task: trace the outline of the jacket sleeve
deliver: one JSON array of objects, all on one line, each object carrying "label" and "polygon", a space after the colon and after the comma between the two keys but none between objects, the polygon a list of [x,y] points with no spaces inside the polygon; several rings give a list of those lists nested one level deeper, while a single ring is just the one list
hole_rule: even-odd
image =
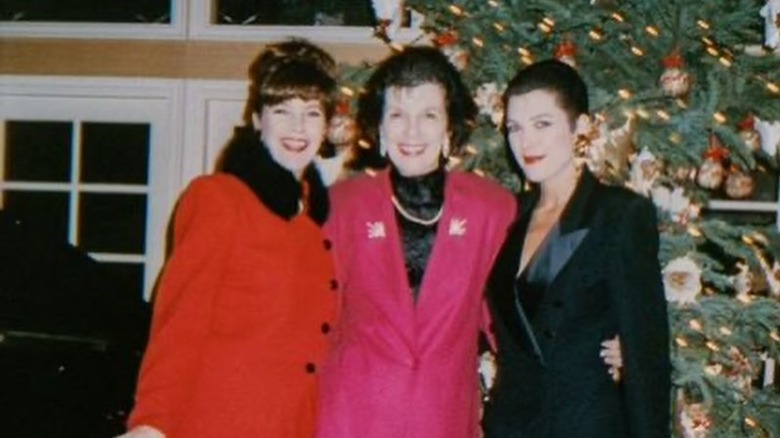
[{"label": "jacket sleeve", "polygon": [[658,260],[659,238],[655,208],[650,202],[643,198],[636,198],[626,209],[617,244],[617,250],[613,256],[614,269],[610,273],[611,289],[616,305],[624,367],[623,387],[630,427],[630,437],[665,438],[670,437],[670,397],[671,375],[667,308]]},{"label": "jacket sleeve", "polygon": [[237,215],[234,207],[222,188],[205,178],[193,182],[183,196],[175,216],[173,252],[164,270],[155,298],[150,338],[140,370],[134,408],[127,426],[149,425],[169,435],[185,409],[188,395],[192,390],[198,371],[205,361],[201,354],[204,340],[208,333],[213,301],[219,288],[220,281],[227,267],[226,260],[234,237],[233,232]]}]

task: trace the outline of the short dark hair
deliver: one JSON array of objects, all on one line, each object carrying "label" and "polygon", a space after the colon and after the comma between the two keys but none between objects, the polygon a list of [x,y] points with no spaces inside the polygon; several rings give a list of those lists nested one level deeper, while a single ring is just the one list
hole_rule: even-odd
[{"label": "short dark hair", "polygon": [[425,84],[436,84],[441,86],[445,93],[445,101],[451,149],[455,152],[465,143],[471,132],[477,112],[475,103],[459,72],[443,53],[434,47],[422,46],[410,46],[390,56],[380,63],[366,82],[365,91],[359,96],[357,120],[363,137],[376,147],[378,143],[378,129],[383,117],[385,106],[385,91],[391,87],[412,87]]},{"label": "short dark hair", "polygon": [[561,108],[568,114],[570,122],[574,123],[578,116],[589,112],[589,104],[587,86],[578,72],[571,66],[556,59],[547,59],[533,64],[518,71],[508,84],[503,95],[503,102],[505,108],[511,97],[537,90],[544,90],[554,93]]},{"label": "short dark hair", "polygon": [[335,77],[336,63],[330,55],[319,47],[303,39],[292,39],[269,45],[255,58],[249,68],[250,85],[243,119],[247,125],[251,125],[251,113],[260,113],[265,105],[273,105],[292,98],[300,98],[304,100],[319,100],[328,118],[331,116],[335,103],[336,82]]}]

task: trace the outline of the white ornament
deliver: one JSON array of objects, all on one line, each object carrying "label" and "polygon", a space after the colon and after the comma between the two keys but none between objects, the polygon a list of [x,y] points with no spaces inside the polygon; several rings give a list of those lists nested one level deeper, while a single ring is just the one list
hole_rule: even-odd
[{"label": "white ornament", "polygon": [[666,187],[660,186],[651,189],[651,194],[654,204],[663,210],[669,212],[672,220],[678,223],[685,223],[690,219],[698,218],[699,209],[691,204],[690,199],[686,197],[682,188],[676,187],[672,190]]},{"label": "white ornament", "polygon": [[666,94],[675,97],[683,96],[690,90],[690,79],[688,71],[678,68],[669,68],[664,71],[660,78],[661,87]]},{"label": "white ornament", "polygon": [[760,14],[765,20],[765,36],[764,45],[768,48],[773,49],[778,52],[780,52],[780,0],[768,0],[764,7],[760,10]]},{"label": "white ornament", "polygon": [[747,264],[742,263],[738,264],[739,272],[730,279],[733,286],[737,293],[737,296],[745,296],[752,290],[753,286],[753,274],[751,273]]},{"label": "white ornament", "polygon": [[701,279],[702,270],[691,257],[685,256],[670,261],[664,268],[662,272],[663,276],[663,282],[667,301],[679,304],[695,303],[697,297],[702,290]]},{"label": "white ornament", "polygon": [[777,154],[778,150],[780,147],[780,121],[763,121],[756,118],[756,131],[758,131],[761,141],[761,148],[765,153],[774,158]]},{"label": "white ornament", "polygon": [[474,100],[478,107],[480,114],[488,115],[495,126],[499,126],[502,123],[504,114],[502,102],[502,97],[498,85],[494,82],[483,84],[478,87]]},{"label": "white ornament", "polygon": [[631,164],[629,186],[635,192],[644,196],[648,196],[660,173],[659,164],[656,158],[647,148],[643,148],[643,150],[636,156]]},{"label": "white ornament", "polygon": [[713,190],[719,187],[724,181],[726,174],[725,168],[720,160],[713,158],[706,158],[702,163],[697,174],[697,183],[702,187],[706,189]]}]

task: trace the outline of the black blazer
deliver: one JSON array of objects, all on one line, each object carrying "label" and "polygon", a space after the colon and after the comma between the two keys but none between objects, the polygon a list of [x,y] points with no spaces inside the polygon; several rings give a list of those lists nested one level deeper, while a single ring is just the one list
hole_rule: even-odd
[{"label": "black blazer", "polygon": [[[625,189],[602,185],[588,171],[584,172],[558,223],[559,233],[551,236],[546,245],[552,256],[547,261],[547,280],[539,286],[541,297],[534,313],[528,316],[516,299],[516,276],[528,221],[539,197],[537,190],[520,197],[519,217],[512,226],[491,274],[488,292],[498,346],[498,375],[485,416],[486,437],[561,438],[670,437],[670,386],[669,333],[666,306],[658,260],[658,233],[655,208],[650,201]],[[600,342],[620,334],[624,364],[622,382],[613,383],[600,354]]]}]

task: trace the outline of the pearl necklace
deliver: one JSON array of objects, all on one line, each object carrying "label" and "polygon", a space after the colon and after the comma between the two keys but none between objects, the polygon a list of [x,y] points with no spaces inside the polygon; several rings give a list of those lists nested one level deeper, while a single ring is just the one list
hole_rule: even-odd
[{"label": "pearl necklace", "polygon": [[394,206],[398,212],[403,217],[411,222],[421,225],[426,226],[431,226],[437,223],[441,217],[443,212],[443,205],[439,209],[437,213],[430,219],[422,219],[417,217],[406,211],[400,203],[395,196],[391,196],[391,200]]}]

